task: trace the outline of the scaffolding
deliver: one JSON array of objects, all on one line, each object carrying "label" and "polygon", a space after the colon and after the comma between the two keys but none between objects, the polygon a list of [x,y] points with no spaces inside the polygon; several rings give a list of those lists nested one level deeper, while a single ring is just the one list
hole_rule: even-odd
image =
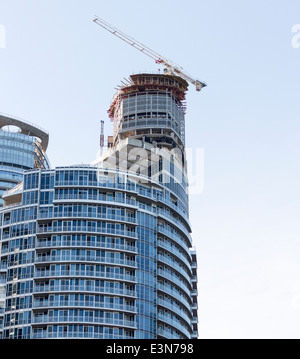
[{"label": "scaffolding", "polygon": [[131,76],[130,81],[119,88],[114,98],[108,111],[110,119],[114,124],[114,145],[119,142],[119,136],[134,136],[141,137],[141,135],[156,134],[177,137],[183,146],[185,143],[185,122],[186,104],[185,99],[188,83],[179,77],[168,75],[140,74]]}]

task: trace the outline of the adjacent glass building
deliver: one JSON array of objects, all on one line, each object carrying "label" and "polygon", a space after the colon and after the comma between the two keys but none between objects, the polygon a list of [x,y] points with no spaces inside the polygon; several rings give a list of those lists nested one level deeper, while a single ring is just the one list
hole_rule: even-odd
[{"label": "adjacent glass building", "polygon": [[19,183],[23,181],[23,174],[24,170],[36,168],[49,168],[49,164],[45,153],[48,145],[49,136],[45,131],[40,129],[35,126],[18,119],[5,115],[0,115],[0,209],[3,205],[2,195],[5,191],[14,187]]},{"label": "adjacent glass building", "polygon": [[[45,152],[48,146],[49,136],[45,131],[36,126],[14,117],[0,113],[0,210],[3,206],[3,201],[2,196],[6,191],[15,187],[20,188],[22,184],[24,172],[26,170],[37,168],[44,169],[49,169],[49,163]],[[1,274],[0,283],[0,338],[3,325],[3,318],[5,307],[6,289],[5,282]],[[13,198],[14,205],[16,203]],[[7,201],[7,206],[10,204]],[[1,254],[1,246],[0,251]]]},{"label": "adjacent glass building", "polygon": [[23,183],[3,195],[6,206],[0,212],[0,234],[1,238],[0,277],[4,294],[1,334],[3,338],[28,338],[161,339],[196,339],[198,335],[197,324],[197,264],[196,253],[192,246],[191,229],[188,217],[188,200],[185,156],[184,149],[184,99],[187,83],[177,76],[142,74],[131,76],[130,85],[121,88],[111,106],[109,112],[115,126],[114,136],[110,140],[111,148],[91,165],[64,167],[48,170],[37,169],[26,172]]}]

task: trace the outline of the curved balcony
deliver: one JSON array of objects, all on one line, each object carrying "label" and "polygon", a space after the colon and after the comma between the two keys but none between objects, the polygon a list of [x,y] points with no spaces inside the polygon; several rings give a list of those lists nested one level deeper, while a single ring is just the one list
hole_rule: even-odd
[{"label": "curved balcony", "polygon": [[108,303],[92,302],[76,300],[72,301],[71,300],[67,301],[60,301],[62,300],[55,301],[46,299],[41,301],[39,300],[33,303],[33,309],[38,309],[61,308],[88,308],[95,309],[112,310],[117,311],[128,312],[136,314],[137,310],[136,306],[123,305],[114,303],[110,305]]},{"label": "curved balcony", "polygon": [[116,288],[98,287],[92,287],[76,285],[72,286],[58,285],[45,285],[41,286],[36,286],[33,291],[35,293],[42,293],[46,294],[51,293],[86,293],[107,294],[120,295],[120,296],[136,298],[137,296],[137,292],[133,290],[121,289]]},{"label": "curved balcony", "polygon": [[39,213],[38,217],[38,221],[39,220],[47,219],[45,220],[54,219],[63,219],[61,220],[70,219],[87,219],[102,220],[106,220],[114,222],[121,222],[128,223],[132,225],[137,225],[137,219],[130,216],[112,215],[104,215],[100,214],[94,215],[86,213],[79,213],[71,214],[60,212],[51,214],[47,212],[43,212],[45,213]]},{"label": "curved balcony", "polygon": [[121,205],[131,208],[136,209],[137,207],[137,203],[135,200],[131,199],[113,198],[107,197],[100,195],[79,195],[71,194],[73,195],[55,194],[54,197],[53,201],[55,204],[58,203],[91,203],[95,204],[95,203],[99,202],[99,204],[105,204],[109,203],[116,206]]},{"label": "curved balcony", "polygon": [[[159,239],[157,241],[157,246],[167,250],[168,251],[174,255],[178,258],[183,262],[185,263],[187,260],[186,256],[181,252],[180,253],[179,249],[175,247],[177,246],[173,246]],[[190,263],[191,265],[191,262]]]},{"label": "curved balcony", "polygon": [[171,269],[176,270],[181,276],[185,278],[188,283],[192,286],[191,279],[191,278],[185,270],[184,271],[177,262],[170,259],[165,256],[164,256],[159,253],[157,257],[157,261],[159,261],[163,263],[168,265]]},{"label": "curved balcony", "polygon": [[37,332],[33,332],[31,335],[31,339],[48,339],[69,338],[74,338],[72,339],[80,338],[84,338],[89,339],[87,338],[98,339],[133,339],[133,336],[125,335],[120,335],[104,333],[92,333],[80,331],[64,332],[54,332],[41,331]]},{"label": "curved balcony", "polygon": [[58,316],[40,315],[42,316],[32,317],[32,324],[38,324],[69,323],[77,323],[81,325],[88,324],[95,324],[99,325],[99,324],[112,326],[125,327],[129,328],[136,329],[137,326],[135,321],[123,320],[112,319],[106,318],[91,318],[84,316]]},{"label": "curved balcony", "polygon": [[191,336],[191,332],[178,320],[174,318],[173,319],[164,314],[158,313],[158,321],[160,321],[171,326],[182,333],[186,336],[186,339],[189,339]]},{"label": "curved balcony", "polygon": [[62,226],[60,227],[42,227],[38,228],[37,234],[45,234],[68,233],[72,233],[81,234],[90,233],[106,235],[114,235],[120,237],[126,237],[134,239],[137,239],[137,233],[131,231],[125,230],[120,230],[114,229],[116,230],[98,228],[90,226]]},{"label": "curved balcony", "polygon": [[189,312],[191,308],[191,303],[189,302],[188,301],[185,296],[183,296],[180,292],[170,288],[168,286],[158,283],[157,286],[157,290],[162,292],[172,297],[173,297],[173,299],[179,302],[186,307],[186,308]]},{"label": "curved balcony", "polygon": [[157,196],[157,201],[170,208],[175,211],[176,214],[180,214],[183,219],[184,219],[186,223],[189,227],[189,229],[191,229],[190,220],[189,222],[188,214],[186,211],[181,208],[177,206],[171,201],[161,196]]},{"label": "curved balcony", "polygon": [[170,333],[167,329],[159,328],[158,331],[158,335],[161,336],[162,336],[167,339],[185,339],[184,337],[174,332],[175,333]]},{"label": "curved balcony", "polygon": [[99,189],[105,188],[119,190],[126,190],[126,183],[118,183],[114,181],[108,181],[104,182],[94,181],[85,179],[81,180],[77,179],[75,180],[68,180],[56,181],[55,184],[55,188],[74,187],[94,188]]},{"label": "curved balcony", "polygon": [[[181,222],[177,220],[167,212],[159,208],[158,207],[157,216],[159,217],[170,223],[172,225],[177,229],[179,229],[182,233],[182,235],[186,236],[189,240],[189,241],[191,240],[191,236],[189,231],[188,228],[184,226]],[[190,253],[189,255],[190,261],[192,260]]]},{"label": "curved balcony", "polygon": [[191,325],[191,317],[188,316],[186,312],[181,309],[180,308],[179,306],[174,303],[173,304],[165,300],[158,298],[157,303],[157,305],[165,308],[171,311],[178,316],[185,320],[188,325]]},{"label": "curved balcony", "polygon": [[48,256],[37,256],[35,259],[35,264],[42,263],[62,263],[77,262],[81,263],[85,262],[97,264],[115,265],[127,267],[137,268],[137,264],[136,261],[115,258],[114,260],[99,257],[99,258],[92,256],[84,255],[86,256],[80,255],[68,255],[70,256],[64,255],[52,255]]},{"label": "curved balcony", "polygon": [[36,271],[34,274],[34,278],[41,278],[64,277],[70,277],[74,278],[79,277],[87,278],[104,279],[110,279],[114,280],[123,281],[135,282],[137,281],[135,276],[124,274],[109,273],[105,273],[97,271],[63,270],[46,270],[44,271],[40,271],[42,272]]},{"label": "curved balcony", "polygon": [[49,241],[41,240],[43,241],[37,241],[36,246],[37,249],[43,249],[70,248],[74,248],[103,249],[107,249],[120,251],[129,252],[135,254],[139,253],[136,247],[131,245],[126,245],[115,243],[103,243],[99,241],[75,240],[71,240],[67,239],[63,240],[58,240],[52,239]]},{"label": "curved balcony", "polygon": [[168,229],[163,227],[162,225],[158,225],[157,228],[157,232],[162,234],[166,236],[170,239],[177,243],[180,247],[181,246],[186,253],[189,253],[189,249],[191,246],[191,238],[188,239],[188,245],[180,235],[173,232]]},{"label": "curved balcony", "polygon": [[159,276],[163,278],[163,279],[167,279],[178,286],[181,290],[184,290],[187,296],[190,296],[191,291],[192,290],[188,288],[184,282],[177,277],[164,271],[165,270],[158,269],[157,274]]}]

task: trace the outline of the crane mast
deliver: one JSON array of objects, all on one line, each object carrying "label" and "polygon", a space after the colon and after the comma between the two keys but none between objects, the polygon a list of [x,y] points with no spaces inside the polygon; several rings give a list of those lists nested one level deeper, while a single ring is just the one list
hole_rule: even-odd
[{"label": "crane mast", "polygon": [[157,64],[161,64],[165,66],[164,73],[171,75],[176,75],[181,77],[195,86],[197,91],[201,91],[203,87],[207,86],[205,83],[193,78],[184,71],[182,67],[160,55],[148,47],[126,34],[122,32],[113,26],[97,16],[94,17],[94,22],[108,31],[130,45],[146,55],[154,60]]}]

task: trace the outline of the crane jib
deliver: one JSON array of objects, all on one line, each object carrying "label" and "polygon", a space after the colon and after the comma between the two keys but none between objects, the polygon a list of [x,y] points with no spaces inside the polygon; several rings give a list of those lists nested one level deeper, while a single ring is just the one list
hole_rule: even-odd
[{"label": "crane jib", "polygon": [[96,16],[93,21],[97,24],[121,39],[122,40],[146,55],[155,60],[156,64],[164,64],[168,68],[168,72],[175,73],[187,81],[195,85],[197,91],[201,91],[202,88],[207,86],[205,83],[193,78],[189,75],[183,71],[182,67],[169,60],[166,59],[157,53],[141,43],[137,41],[128,35],[127,35],[108,23],[102,19]]}]

